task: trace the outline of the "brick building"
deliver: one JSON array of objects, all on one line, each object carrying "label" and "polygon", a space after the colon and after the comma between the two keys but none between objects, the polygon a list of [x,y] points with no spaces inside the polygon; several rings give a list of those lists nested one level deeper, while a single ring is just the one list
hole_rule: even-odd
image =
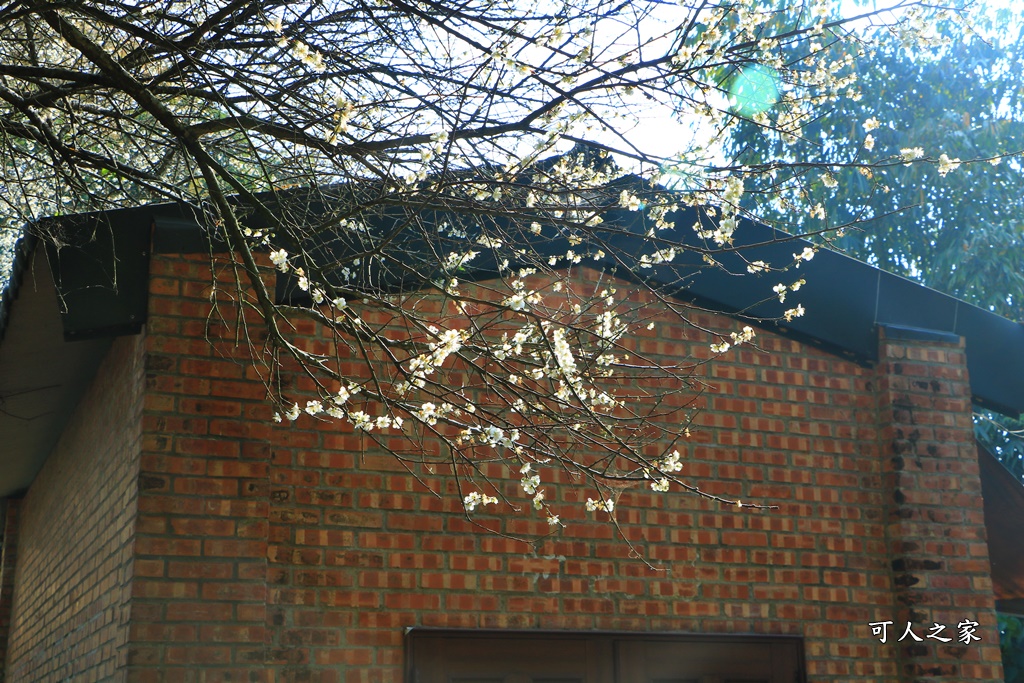
[{"label": "brick building", "polygon": [[[711,492],[779,506],[773,511],[732,510],[686,494],[626,490],[616,506],[619,527],[654,566],[638,561],[607,519],[569,518],[560,533],[532,545],[481,530],[468,521],[454,497],[436,498],[422,485],[445,486],[427,471],[412,473],[347,429],[304,416],[288,426],[274,426],[261,384],[226,328],[209,325],[211,257],[193,250],[198,229],[170,207],[149,207],[106,215],[111,241],[55,254],[26,242],[4,301],[0,355],[0,494],[6,496],[0,586],[0,644],[6,681],[302,681],[343,682],[531,680],[964,681],[1002,681],[995,611],[1024,601],[1024,570],[1015,542],[1024,496],[972,439],[971,400],[1009,412],[1024,410],[1024,330],[1021,326],[841,256],[823,253],[807,266],[809,315],[787,327],[761,330],[757,348],[742,348],[704,366],[707,389],[683,475]],[[710,341],[695,329],[668,321],[639,339],[670,355],[700,354]],[[543,519],[505,512],[479,519],[513,535],[545,532]],[[712,283],[692,296],[737,311],[746,292]],[[695,322],[727,329],[741,324],[721,315],[700,314]],[[564,482],[546,482],[566,502],[584,495]],[[974,641],[959,642],[958,623],[977,622]],[[870,625],[888,621],[884,644]],[[119,264],[117,288],[109,285],[113,260]],[[908,621],[920,642],[904,633]]]}]

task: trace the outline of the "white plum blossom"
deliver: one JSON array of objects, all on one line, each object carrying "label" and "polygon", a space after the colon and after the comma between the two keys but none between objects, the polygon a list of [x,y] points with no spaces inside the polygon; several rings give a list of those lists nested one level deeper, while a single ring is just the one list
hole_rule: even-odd
[{"label": "white plum blossom", "polygon": [[521,479],[520,484],[526,494],[531,495],[535,494],[540,484],[540,475],[531,471],[529,463],[526,463],[521,470]]},{"label": "white plum blossom", "polygon": [[374,427],[374,419],[363,411],[354,411],[349,413],[349,418],[357,430],[371,431]]},{"label": "white plum blossom", "polygon": [[312,49],[302,41],[295,40],[291,44],[291,54],[298,60],[318,73],[325,71],[326,67],[323,61],[323,56],[317,51]]},{"label": "white plum blossom", "polygon": [[481,505],[485,506],[491,504],[497,504],[498,500],[496,497],[480,493],[481,492],[474,491],[464,497],[463,502],[464,506],[467,511],[474,511],[477,507]]},{"label": "white plum blossom", "polygon": [[904,162],[911,162],[915,160],[920,159],[924,156],[924,150],[918,146],[913,148],[900,148],[900,156]]},{"label": "white plum blossom", "polygon": [[749,342],[754,338],[755,334],[754,330],[750,326],[746,326],[739,332],[734,332],[730,333],[731,342],[724,341],[720,343],[714,343],[710,345],[710,350],[716,354],[723,354],[733,347]]},{"label": "white plum blossom", "polygon": [[748,326],[744,326],[740,332],[735,332],[729,333],[734,344],[736,345],[749,342],[755,337],[755,333],[752,327]]},{"label": "white plum blossom", "polygon": [[605,512],[612,513],[614,509],[614,501],[610,499],[598,500],[588,497],[585,506],[587,511],[592,512],[600,510]]},{"label": "white plum blossom", "polygon": [[664,458],[661,463],[658,464],[659,469],[664,472],[672,473],[681,471],[683,466],[681,460],[678,450],[675,450]]},{"label": "white plum blossom", "polygon": [[[459,442],[476,441],[492,447],[501,446],[510,449],[516,449],[516,442],[520,437],[520,431],[515,429],[506,434],[504,430],[494,425],[489,425],[483,428],[472,426],[461,431]],[[471,414],[475,413],[475,407],[471,404],[465,405],[465,411]],[[439,416],[448,411],[443,407],[437,411]]]},{"label": "white plum blossom", "polygon": [[938,172],[942,177],[955,170],[960,166],[961,162],[959,158],[951,159],[944,153],[939,156]]},{"label": "white plum blossom", "polygon": [[288,252],[284,249],[275,250],[270,252],[270,260],[275,267],[282,272],[286,272],[288,269]]},{"label": "white plum blossom", "polygon": [[500,444],[504,439],[504,431],[500,428],[494,425],[490,425],[482,430],[483,437],[488,444]]},{"label": "white plum blossom", "polygon": [[508,298],[503,301],[503,304],[512,310],[518,312],[526,310],[527,306],[527,294],[524,292],[517,292],[517,293]]},{"label": "white plum blossom", "polygon": [[786,321],[789,322],[793,320],[794,318],[803,316],[805,314],[805,310],[803,306],[798,304],[796,308],[789,309],[783,314]]},{"label": "white plum blossom", "polygon": [[733,174],[726,180],[723,195],[725,202],[734,206],[738,204],[744,192],[744,183],[742,178]]},{"label": "white plum blossom", "polygon": [[429,402],[424,402],[421,407],[414,415],[422,422],[429,425],[433,425],[436,424],[439,415],[436,404]]},{"label": "white plum blossom", "polygon": [[642,206],[640,199],[627,190],[623,190],[620,194],[619,199],[619,206],[626,208],[631,211],[638,211]]},{"label": "white plum blossom", "polygon": [[717,226],[710,229],[706,230],[698,223],[693,226],[701,239],[710,239],[714,241],[716,245],[723,246],[731,243],[738,224],[734,215],[723,212],[723,216],[718,222]]},{"label": "white plum blossom", "polygon": [[565,339],[565,328],[556,328],[552,335],[552,341],[554,349],[555,357],[559,367],[567,378],[574,377],[577,371],[576,364],[570,345]]},{"label": "white plum blossom", "polygon": [[453,252],[454,253],[449,254],[445,262],[445,268],[448,270],[457,270],[463,267],[478,256],[479,252],[471,250],[461,254]]},{"label": "white plum blossom", "polygon": [[[676,257],[677,253],[675,246],[659,250],[649,255],[642,255],[639,262],[641,268],[649,268],[657,264],[670,262]],[[723,237],[723,243],[727,238]]]}]

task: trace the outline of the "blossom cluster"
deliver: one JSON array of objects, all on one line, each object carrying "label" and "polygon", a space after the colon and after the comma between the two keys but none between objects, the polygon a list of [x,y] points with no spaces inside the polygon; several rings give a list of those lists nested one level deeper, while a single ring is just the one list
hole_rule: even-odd
[{"label": "blossom cluster", "polygon": [[740,332],[730,332],[730,342],[722,342],[710,345],[710,348],[713,353],[722,354],[726,352],[734,346],[738,346],[744,343],[748,343],[755,337],[755,333],[752,327],[748,326],[744,326]]},{"label": "blossom cluster", "polygon": [[737,221],[740,208],[740,201],[744,192],[744,186],[742,178],[732,174],[722,183],[721,204],[720,208],[721,216],[713,227],[706,229],[699,223],[695,224],[694,228],[701,239],[709,239],[719,246],[731,245],[733,241],[733,235],[737,228]]}]

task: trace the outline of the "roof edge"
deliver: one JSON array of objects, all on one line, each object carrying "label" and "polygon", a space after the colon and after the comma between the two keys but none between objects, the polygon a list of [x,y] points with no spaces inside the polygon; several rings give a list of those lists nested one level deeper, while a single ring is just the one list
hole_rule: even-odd
[{"label": "roof edge", "polygon": [[17,298],[26,272],[29,270],[31,262],[38,240],[37,236],[25,229],[14,245],[14,255],[8,280],[0,296],[0,343],[2,343],[6,332],[12,305]]}]

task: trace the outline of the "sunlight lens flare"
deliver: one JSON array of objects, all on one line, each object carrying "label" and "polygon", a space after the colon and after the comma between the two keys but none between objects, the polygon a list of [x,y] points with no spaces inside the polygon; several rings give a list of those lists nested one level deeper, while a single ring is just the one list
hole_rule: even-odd
[{"label": "sunlight lens flare", "polygon": [[736,112],[744,116],[752,116],[767,111],[779,100],[779,75],[773,68],[758,64],[749,67],[743,68],[732,81],[729,90],[732,107]]}]

